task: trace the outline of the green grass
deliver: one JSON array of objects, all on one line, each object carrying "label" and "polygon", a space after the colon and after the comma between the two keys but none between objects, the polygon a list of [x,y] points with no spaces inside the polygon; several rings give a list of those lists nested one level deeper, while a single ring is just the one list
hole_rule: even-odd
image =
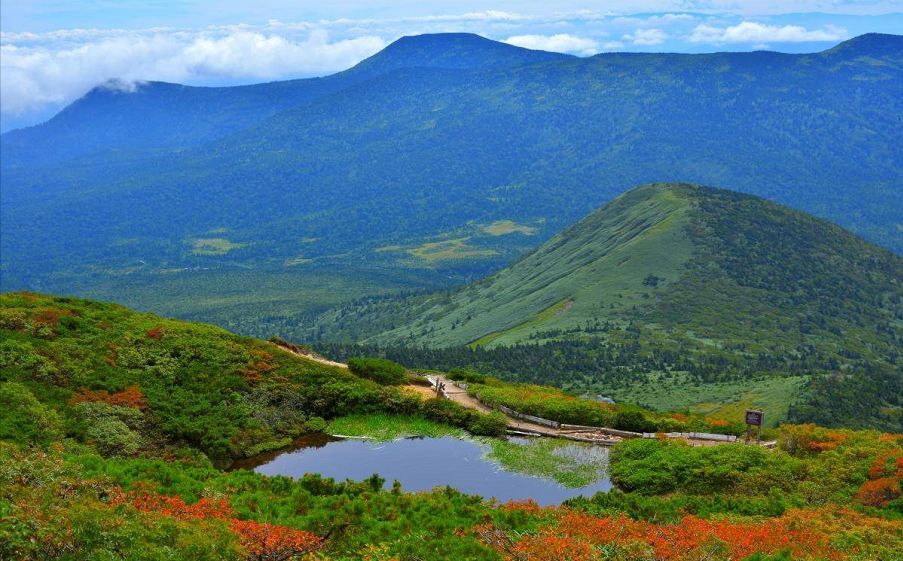
[{"label": "green grass", "polygon": [[476,247],[468,244],[469,237],[458,238],[434,242],[428,242],[416,247],[405,250],[412,256],[428,261],[438,261],[490,257],[497,254],[497,250]]},{"label": "green grass", "polygon": [[192,245],[193,249],[192,253],[196,255],[204,255],[211,256],[224,255],[233,250],[248,246],[250,244],[244,243],[234,243],[227,239],[223,238],[203,238],[194,240]]},{"label": "green grass", "polygon": [[341,417],[332,420],[326,428],[327,434],[354,437],[366,437],[381,441],[389,441],[407,437],[442,437],[447,436],[464,437],[466,433],[462,430],[418,417],[411,416],[380,414],[360,414]]},{"label": "green grass", "polygon": [[575,488],[587,486],[600,480],[607,475],[608,463],[608,449],[594,445],[557,439],[541,438],[534,438],[522,443],[498,439],[485,439],[481,440],[490,448],[486,457],[508,470],[553,480],[566,487]]},{"label": "green grass", "polygon": [[529,226],[517,223],[511,220],[500,220],[481,227],[481,232],[494,236],[501,236],[516,233],[527,235],[532,235],[536,233],[536,228]]},{"label": "green grass", "polygon": [[524,323],[507,330],[499,332],[494,332],[482,337],[469,345],[475,347],[488,345],[500,338],[505,337],[512,338],[517,332],[524,331],[528,331],[532,328],[545,324],[549,320],[556,316],[569,312],[574,302],[568,298],[558,303],[541,312],[531,319]]},{"label": "green grass", "polygon": [[788,410],[803,384],[808,380],[809,376],[749,380],[745,381],[697,384],[681,376],[666,378],[654,374],[647,383],[639,383],[617,388],[598,388],[598,392],[612,397],[618,401],[635,402],[660,410],[678,410],[687,409],[711,418],[742,422],[744,413],[748,407],[765,410],[767,426],[773,426],[786,419]]}]

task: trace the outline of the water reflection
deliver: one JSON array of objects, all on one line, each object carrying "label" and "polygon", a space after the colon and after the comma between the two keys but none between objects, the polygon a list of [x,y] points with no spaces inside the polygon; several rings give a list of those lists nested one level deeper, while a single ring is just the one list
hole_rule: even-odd
[{"label": "water reflection", "polygon": [[[486,451],[479,443],[450,437],[436,438],[415,438],[384,442],[335,438],[323,435],[313,435],[298,440],[292,449],[278,451],[257,457],[235,466],[253,469],[262,474],[299,477],[307,473],[317,473],[339,480],[350,479],[360,481],[376,473],[386,479],[386,487],[391,486],[393,480],[398,480],[406,491],[428,490],[438,486],[451,486],[466,493],[495,498],[501,501],[532,499],[542,505],[558,504],[568,498],[579,495],[589,495],[612,488],[608,477],[582,488],[568,488],[550,480],[507,471],[483,457]],[[574,446],[561,449],[561,454],[576,455],[581,462],[608,462],[607,448]]]}]

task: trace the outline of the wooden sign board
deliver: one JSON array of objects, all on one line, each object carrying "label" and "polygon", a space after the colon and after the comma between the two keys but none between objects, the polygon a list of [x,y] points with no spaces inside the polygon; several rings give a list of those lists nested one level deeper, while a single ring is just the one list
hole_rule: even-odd
[{"label": "wooden sign board", "polygon": [[762,427],[764,420],[764,412],[756,410],[746,410],[745,415],[745,421],[747,425]]}]

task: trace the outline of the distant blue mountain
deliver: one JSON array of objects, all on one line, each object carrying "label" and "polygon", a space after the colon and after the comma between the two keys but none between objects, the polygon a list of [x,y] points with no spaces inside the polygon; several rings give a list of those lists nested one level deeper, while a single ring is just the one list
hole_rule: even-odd
[{"label": "distant blue mountain", "polygon": [[[149,293],[165,272],[188,268],[220,272],[219,288],[204,285],[205,294],[248,290],[290,270],[344,271],[345,278],[361,278],[361,268],[376,268],[388,275],[435,275],[456,283],[498,268],[637,183],[681,180],[756,194],[830,220],[901,254],[903,247],[903,36],[863,35],[821,53],[605,54],[585,58],[528,50],[466,34],[442,34],[403,38],[350,70],[326,77],[229,88],[200,88],[158,83],[139,84],[130,92],[115,84],[98,87],[44,124],[1,136],[0,271],[3,289],[38,287],[57,292],[80,292],[103,285],[106,291],[89,293],[143,307],[129,292],[139,279]],[[232,271],[241,271],[243,282],[235,285]]]},{"label": "distant blue mountain", "polygon": [[259,123],[283,110],[318,99],[379,75],[405,68],[447,68],[452,69],[495,68],[571,58],[567,55],[524,49],[486,39],[477,35],[461,33],[404,37],[350,69],[324,78],[303,79],[234,87],[196,87],[160,82],[125,83],[114,80],[96,87],[44,124],[10,132],[2,136],[3,166],[44,165],[106,150],[127,151],[139,149],[184,147],[216,139]]}]

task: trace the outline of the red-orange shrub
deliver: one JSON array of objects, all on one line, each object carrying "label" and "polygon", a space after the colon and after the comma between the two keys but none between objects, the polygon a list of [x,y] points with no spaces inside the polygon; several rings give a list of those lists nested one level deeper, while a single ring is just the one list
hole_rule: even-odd
[{"label": "red-orange shrub", "polygon": [[310,532],[293,529],[288,527],[253,521],[233,519],[230,523],[230,529],[239,536],[239,541],[248,553],[249,559],[257,561],[283,561],[291,559],[300,554],[314,551],[322,545],[322,538]]},{"label": "red-orange shrub", "polygon": [[146,337],[155,340],[159,340],[163,337],[164,333],[162,326],[156,326],[146,331]]},{"label": "red-orange shrub", "polygon": [[250,352],[257,359],[251,361],[247,367],[239,370],[248,384],[254,384],[262,381],[264,374],[278,368],[272,362],[272,355],[266,351],[255,349]]},{"label": "red-orange shrub", "polygon": [[196,503],[189,505],[181,497],[160,495],[145,487],[140,487],[127,493],[116,487],[111,493],[109,502],[113,506],[128,504],[143,512],[151,512],[181,520],[202,520],[213,519],[228,520],[230,530],[238,536],[239,542],[248,554],[248,559],[254,561],[285,561],[294,558],[298,555],[314,551],[322,545],[323,539],[313,533],[279,525],[236,519],[227,499],[203,498]]},{"label": "red-orange shrub", "polygon": [[90,390],[87,388],[82,388],[70,398],[69,403],[73,405],[82,402],[91,402],[100,401],[110,405],[135,408],[145,411],[148,407],[144,394],[137,385],[133,385],[121,391],[110,394],[110,393],[104,390]]},{"label": "red-orange shrub", "polygon": [[742,559],[758,553],[771,554],[784,550],[791,552],[795,559],[838,559],[842,557],[830,546],[832,535],[830,531],[821,529],[822,522],[813,520],[805,511],[790,511],[784,516],[759,522],[736,522],[724,520],[709,520],[691,516],[684,517],[679,523],[662,525],[631,519],[625,516],[596,517],[582,512],[560,509],[556,519],[536,532],[523,535],[508,543],[499,537],[498,532],[483,528],[478,534],[509,561],[551,561],[560,559],[582,561],[599,558],[594,556],[595,546],[613,546],[637,553],[637,558],[652,559],[659,561],[683,561],[692,559],[713,558]]},{"label": "red-orange shrub", "polygon": [[891,501],[901,496],[901,490],[900,479],[896,477],[884,477],[867,481],[861,486],[856,495],[856,499],[862,504],[867,506],[882,507]]}]

